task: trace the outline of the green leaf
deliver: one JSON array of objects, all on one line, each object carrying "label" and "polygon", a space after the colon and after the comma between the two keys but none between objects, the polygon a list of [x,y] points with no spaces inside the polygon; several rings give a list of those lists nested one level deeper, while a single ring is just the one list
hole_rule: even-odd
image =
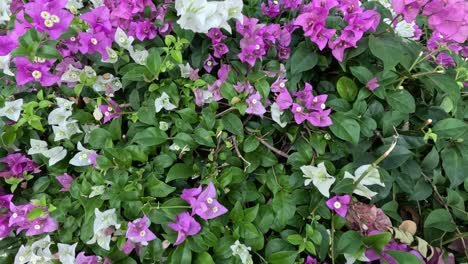
[{"label": "green leaf", "polygon": [[55,47],[51,46],[43,46],[39,48],[38,49],[36,55],[38,57],[46,59],[61,59],[62,57],[61,55]]},{"label": "green leaf", "polygon": [[413,254],[402,251],[385,251],[385,253],[389,255],[397,261],[397,263],[406,264],[419,264],[423,263],[419,260],[419,258],[414,255]]},{"label": "green leaf", "polygon": [[198,254],[194,262],[194,264],[215,264],[214,260],[212,258],[209,253],[205,252],[203,252]]},{"label": "green leaf", "polygon": [[445,93],[448,94],[455,104],[457,104],[460,98],[460,89],[454,79],[448,75],[444,74],[429,74],[421,78],[421,81],[427,86],[431,86],[429,87],[435,86],[436,89]]},{"label": "green leaf", "polygon": [[106,130],[101,128],[97,128],[93,130],[92,130],[90,134],[89,140],[89,144],[93,147],[97,148],[101,148],[105,146],[107,140],[111,140],[111,133],[110,133]]},{"label": "green leaf", "polygon": [[317,55],[310,46],[308,46],[306,42],[301,42],[295,50],[290,59],[290,63],[291,73],[293,75],[312,69],[317,63],[318,61],[318,57]]},{"label": "green leaf", "polygon": [[359,251],[364,244],[361,240],[361,236],[358,232],[354,231],[346,231],[339,239],[337,245],[337,252],[341,254],[345,253],[353,255]]},{"label": "green leaf", "polygon": [[147,186],[148,194],[153,197],[167,197],[168,195],[176,190],[176,188],[166,184],[163,182],[157,179],[153,178],[154,179],[148,180]]},{"label": "green leaf", "polygon": [[296,258],[297,254],[297,252],[293,251],[279,251],[281,252],[276,252],[268,256],[267,260],[269,264],[293,264]]},{"label": "green leaf", "polygon": [[232,84],[225,82],[223,82],[220,88],[221,95],[226,99],[229,101],[234,97],[237,95],[237,94]]},{"label": "green leaf", "polygon": [[145,73],[147,70],[144,66],[140,65],[134,65],[129,71],[124,74],[122,78],[123,80],[134,81],[144,81],[145,79]]},{"label": "green leaf", "polygon": [[287,237],[287,241],[291,243],[293,245],[300,245],[303,241],[303,237],[301,235],[297,234],[292,234],[294,235],[291,235]]},{"label": "green leaf", "polygon": [[134,142],[140,145],[148,147],[149,146],[154,146],[159,145],[167,141],[168,137],[166,133],[155,127],[151,127],[137,133],[136,134],[133,139],[133,143]]},{"label": "green leaf", "polygon": [[30,213],[27,214],[27,218],[30,222],[31,221],[37,218],[46,216],[47,214],[44,210],[43,208],[37,207],[39,208],[35,208],[28,212]]},{"label": "green leaf", "polygon": [[350,67],[351,72],[361,83],[366,84],[373,78],[373,74],[365,67],[361,66],[352,66],[354,67]]},{"label": "green leaf", "polygon": [[339,138],[355,144],[359,142],[360,131],[360,127],[359,123],[355,120],[345,116],[339,113],[332,114],[333,125],[329,129]]},{"label": "green leaf", "polygon": [[454,231],[456,226],[453,224],[453,220],[452,217],[447,210],[443,209],[437,209],[435,210],[434,210],[429,214],[425,220],[424,224],[424,228],[433,228],[441,230],[447,232],[452,232]]},{"label": "green leaf", "polygon": [[389,71],[399,63],[401,59],[402,50],[400,40],[396,37],[389,34],[385,34],[378,37],[373,36],[375,35],[370,35],[369,40],[369,47],[373,55],[382,60],[384,64],[384,71],[387,72]]},{"label": "green leaf", "polygon": [[462,154],[456,147],[450,147],[452,148],[447,148],[442,151],[441,155],[443,163],[442,164],[446,175],[449,179],[452,187],[460,185],[464,180],[466,176],[465,172],[468,171],[468,162],[464,158]]},{"label": "green leaf", "polygon": [[160,72],[161,63],[161,59],[159,51],[155,48],[153,48],[149,50],[149,54],[147,58],[146,65],[150,73],[153,77],[153,78],[157,79]]},{"label": "green leaf", "polygon": [[214,147],[216,146],[213,141],[213,140],[210,134],[206,129],[202,128],[199,127],[194,130],[194,139],[197,143],[210,147]]},{"label": "green leaf", "polygon": [[373,248],[376,252],[381,252],[384,248],[389,242],[392,238],[392,237],[391,233],[387,232],[386,232],[378,234],[365,236],[362,241],[368,246]]},{"label": "green leaf", "polygon": [[270,92],[270,86],[268,82],[264,79],[261,80],[256,82],[255,85],[256,90],[261,94],[261,98],[263,99],[268,98],[268,96]]},{"label": "green leaf", "polygon": [[279,191],[274,197],[272,203],[272,207],[276,214],[278,220],[281,225],[286,225],[290,218],[295,217],[294,216],[296,209],[294,202],[291,198],[290,194],[283,191]]},{"label": "green leaf", "polygon": [[186,164],[182,163],[177,163],[172,166],[167,174],[166,181],[166,183],[176,179],[186,179],[190,178],[193,174],[194,172],[192,167]]},{"label": "green leaf", "polygon": [[357,94],[358,90],[356,85],[353,80],[345,76],[343,76],[338,80],[337,85],[337,90],[340,96],[344,99],[348,101],[353,101],[355,98]]},{"label": "green leaf", "polygon": [[414,112],[416,107],[414,98],[408,91],[404,90],[399,90],[397,91],[388,91],[386,97],[387,100],[390,105],[393,109],[402,113],[412,113]]},{"label": "green leaf", "polygon": [[448,118],[440,121],[435,124],[432,130],[432,131],[438,135],[438,137],[445,138],[451,138],[456,139],[460,138],[465,134],[468,132],[468,124],[467,124],[461,120],[453,118]]},{"label": "green leaf", "polygon": [[192,263],[192,253],[188,244],[189,243],[183,243],[183,244],[176,247],[171,256],[170,259],[169,263],[172,264],[183,264],[188,263],[186,264]]},{"label": "green leaf", "polygon": [[222,118],[222,122],[225,129],[233,134],[241,137],[244,135],[244,131],[242,122],[237,115],[233,114],[234,113],[230,113],[228,114]]}]

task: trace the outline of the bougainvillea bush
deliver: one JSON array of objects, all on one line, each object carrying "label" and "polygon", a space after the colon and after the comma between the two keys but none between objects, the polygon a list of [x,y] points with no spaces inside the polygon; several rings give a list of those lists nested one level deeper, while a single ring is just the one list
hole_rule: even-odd
[{"label": "bougainvillea bush", "polygon": [[461,263],[468,260],[467,254],[468,144],[468,63],[468,2],[461,0],[318,0],[218,1],[196,0],[156,1],[146,0],[37,0],[33,1],[5,0],[0,2],[0,263],[176,263],[283,263]]}]

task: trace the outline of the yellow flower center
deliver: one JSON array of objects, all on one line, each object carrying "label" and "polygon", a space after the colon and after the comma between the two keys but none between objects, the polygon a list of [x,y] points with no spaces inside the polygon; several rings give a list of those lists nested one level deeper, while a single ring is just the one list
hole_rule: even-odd
[{"label": "yellow flower center", "polygon": [[286,87],[285,86],[285,83],[283,82],[282,82],[278,85],[282,88]]},{"label": "yellow flower center", "polygon": [[35,70],[32,72],[32,76],[36,79],[38,79],[42,77],[42,73],[39,71],[38,70]]},{"label": "yellow flower center", "polygon": [[333,206],[335,206],[333,207],[337,209],[341,208],[342,205],[341,204],[339,201],[335,201],[337,202],[334,202]]},{"label": "yellow flower center", "polygon": [[42,18],[47,19],[50,17],[50,13],[46,11],[42,11],[40,14]]},{"label": "yellow flower center", "polygon": [[36,225],[35,224],[34,229],[38,230],[42,227],[40,225]]},{"label": "yellow flower center", "polygon": [[97,45],[98,42],[96,38],[91,38],[90,42],[94,45]]},{"label": "yellow flower center", "polygon": [[213,203],[213,199],[209,197],[208,199],[207,197],[207,202],[208,204],[212,204]]},{"label": "yellow flower center", "polygon": [[140,234],[141,237],[144,237],[146,233],[145,231],[141,231]]},{"label": "yellow flower center", "polygon": [[72,79],[76,79],[77,77],[78,76],[74,73],[72,73],[71,76]]},{"label": "yellow flower center", "polygon": [[210,62],[209,60],[206,64],[209,66],[213,65],[212,64],[211,60]]},{"label": "yellow flower center", "polygon": [[112,107],[108,107],[108,109],[107,109],[109,112],[114,110],[113,109]]},{"label": "yellow flower center", "polygon": [[320,108],[321,106],[321,109],[325,109],[326,107],[326,105],[325,104],[321,104]]},{"label": "yellow flower center", "polygon": [[215,214],[218,210],[218,207],[213,207],[212,210]]},{"label": "yellow flower center", "polygon": [[82,153],[79,157],[80,160],[85,159],[87,159],[87,154],[86,153]]},{"label": "yellow flower center", "polygon": [[119,43],[120,42],[124,44],[127,42],[125,38],[124,37],[120,37],[119,39]]}]

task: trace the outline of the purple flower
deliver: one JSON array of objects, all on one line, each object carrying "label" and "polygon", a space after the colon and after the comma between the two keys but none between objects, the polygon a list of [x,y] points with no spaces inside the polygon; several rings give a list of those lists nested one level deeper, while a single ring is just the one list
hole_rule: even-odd
[{"label": "purple flower", "polygon": [[214,218],[226,213],[227,209],[216,200],[216,190],[214,184],[210,182],[203,192],[202,189],[201,184],[198,188],[186,189],[182,192],[181,198],[188,202],[192,208],[192,215],[197,214],[202,218],[206,220]]},{"label": "purple flower", "polygon": [[[399,243],[394,240],[392,240],[384,247],[383,252],[379,253],[374,251],[373,249],[369,248],[365,251],[365,255],[371,262],[373,261],[380,260],[381,264],[385,263],[392,264],[398,264],[398,262],[389,255],[384,253],[386,252],[385,251],[393,250],[394,251],[401,251],[410,253],[414,255],[420,259],[421,263],[425,263],[423,258],[419,252],[411,248],[407,245],[402,243]],[[371,231],[368,235],[373,235],[381,233],[381,231]]]},{"label": "purple flower", "polygon": [[97,264],[99,263],[99,259],[98,257],[94,255],[90,256],[86,256],[84,252],[80,252],[77,256],[75,262],[76,260],[76,264]]},{"label": "purple flower", "polygon": [[276,1],[268,0],[268,5],[262,2],[261,5],[261,9],[264,15],[273,18],[277,16],[281,13],[280,6],[278,2],[279,1]]},{"label": "purple flower", "polygon": [[92,54],[97,52],[101,55],[103,60],[108,60],[108,54],[106,48],[110,48],[112,44],[112,40],[103,32],[95,33],[83,32],[79,32],[79,42],[80,44],[79,49],[82,54]]},{"label": "purple flower", "polygon": [[366,87],[371,91],[373,91],[379,87],[378,81],[376,77],[373,78],[367,82]]},{"label": "purple flower", "polygon": [[329,117],[331,110],[332,109],[328,109],[326,110],[322,110],[316,111],[309,113],[308,117],[308,121],[313,125],[317,127],[324,127],[331,126],[333,123],[330,117]]},{"label": "purple flower", "polygon": [[146,21],[142,21],[132,22],[130,25],[130,29],[131,35],[135,36],[138,40],[142,41],[146,39],[154,39],[157,33],[157,29],[154,23],[153,23],[148,20],[144,20]]},{"label": "purple flower", "polygon": [[116,101],[110,100],[109,101],[109,105],[100,105],[99,108],[104,117],[103,123],[106,123],[112,120],[112,119],[121,117],[120,110],[121,112],[121,109],[119,105],[114,102]]},{"label": "purple flower", "polygon": [[321,111],[324,109],[325,109],[325,103],[328,97],[328,95],[324,94],[326,95],[319,95],[317,96],[311,95],[305,103],[306,103],[306,107],[310,110],[314,110]]},{"label": "purple flower", "polygon": [[297,124],[301,124],[303,122],[308,119],[309,115],[303,111],[305,110],[304,107],[296,103],[295,102],[292,106],[292,110],[294,117],[295,121]]},{"label": "purple flower", "polygon": [[217,101],[219,101],[223,99],[220,88],[223,82],[224,81],[218,80],[217,80],[212,84],[207,86],[208,91],[212,93],[212,100]]},{"label": "purple flower", "polygon": [[347,206],[350,202],[351,201],[351,197],[348,195],[344,195],[342,196],[335,196],[327,200],[326,204],[330,209],[334,211],[339,215],[343,217],[345,217],[347,212]]},{"label": "purple flower", "polygon": [[[256,49],[255,46],[250,46],[250,45],[242,49],[241,53],[238,54],[238,58],[243,62],[247,62],[249,65],[253,67],[255,64],[257,57],[255,54]],[[260,46],[258,46],[259,48],[260,50]]]},{"label": "purple flower", "polygon": [[217,43],[213,45],[214,52],[214,56],[217,58],[219,58],[223,56],[223,55],[228,53],[229,51],[229,49],[226,44],[222,43]]},{"label": "purple flower", "polygon": [[127,240],[120,248],[124,253],[129,254],[135,249],[139,254],[141,247],[139,244],[135,243],[130,240]]},{"label": "purple flower", "polygon": [[2,207],[8,209],[9,209],[12,204],[11,201],[13,197],[13,195],[12,194],[9,194],[5,195],[1,195],[0,198],[0,207]]},{"label": "purple flower", "polygon": [[218,79],[222,82],[224,82],[227,78],[231,70],[231,66],[228,64],[222,64],[220,67],[220,68],[217,73],[218,77]]},{"label": "purple flower", "polygon": [[248,97],[246,101],[248,106],[246,110],[246,113],[253,114],[259,116],[263,116],[263,114],[267,111],[261,102],[261,96],[259,92],[255,92],[257,93],[253,94],[249,97]]},{"label": "purple flower", "polygon": [[280,45],[277,46],[278,52],[278,58],[284,60],[290,59],[289,58],[291,53],[291,49],[286,47],[284,47]]},{"label": "purple flower", "polygon": [[187,212],[183,212],[183,213],[177,215],[176,218],[176,223],[168,223],[168,226],[173,230],[178,232],[178,236],[176,241],[173,245],[178,245],[182,243],[188,236],[192,236],[198,233],[201,229],[201,227],[199,223]]},{"label": "purple flower", "polygon": [[292,10],[292,11],[298,8],[302,2],[302,0],[281,0],[280,2],[283,6],[285,8]]},{"label": "purple flower", "polygon": [[310,99],[312,97],[313,97],[312,91],[313,87],[309,83],[305,83],[305,85],[304,89],[300,91],[294,92],[294,96],[296,96],[296,99],[306,104]]},{"label": "purple flower", "polygon": [[246,92],[249,94],[253,93],[255,91],[253,86],[247,81],[241,83],[239,82],[235,85],[233,86],[235,90],[239,93]]},{"label": "purple flower", "polygon": [[12,231],[13,227],[9,226],[8,221],[10,214],[8,213],[4,214],[0,214],[0,238],[3,238],[9,235],[10,232]]},{"label": "purple flower", "polygon": [[213,44],[219,43],[223,41],[223,40],[227,38],[222,32],[219,28],[213,28],[208,31],[207,35],[211,40]]},{"label": "purple flower", "polygon": [[56,178],[62,186],[62,189],[60,189],[61,192],[65,192],[69,191],[71,185],[74,179],[69,174],[65,173],[65,174],[57,176],[56,177]]},{"label": "purple flower", "polygon": [[137,243],[147,244],[147,242],[155,239],[156,237],[153,232],[149,230],[150,221],[149,220],[146,216],[146,215],[142,218],[140,218],[128,223],[128,229],[126,233],[126,238],[127,238],[133,242],[139,242]]},{"label": "purple flower", "polygon": [[316,259],[311,257],[312,256],[307,256],[306,260],[305,260],[304,264],[317,264],[317,260]]},{"label": "purple flower", "polygon": [[352,47],[356,47],[354,43],[349,41],[346,37],[343,36],[344,32],[344,29],[341,36],[332,41],[328,43],[328,46],[332,49],[332,53],[335,58],[339,61],[341,62],[343,61],[344,53],[345,49]]},{"label": "purple flower", "polygon": [[281,91],[284,88],[286,88],[287,79],[285,79],[281,77],[280,77],[271,85],[270,89],[271,91],[276,93]]},{"label": "purple flower", "polygon": [[287,88],[282,88],[276,98],[276,102],[281,110],[285,110],[289,108],[292,105],[293,101],[293,100]]},{"label": "purple flower", "polygon": [[26,236],[32,236],[41,234],[46,233],[53,232],[58,229],[58,222],[49,216],[45,216],[47,217],[43,217],[37,218],[33,220],[28,223],[28,229],[26,232]]},{"label": "purple flower", "polygon": [[37,207],[36,206],[32,204],[28,204],[20,205],[17,206],[12,203],[10,205],[10,209],[11,215],[9,219],[8,225],[12,227],[15,226],[20,227],[24,227],[26,226],[28,222],[27,217],[28,213],[33,209]]},{"label": "purple flower", "polygon": [[66,1],[62,0],[55,1],[37,0],[39,1],[30,2],[25,5],[25,13],[30,16],[33,20],[33,25],[36,30],[40,32],[47,32],[52,40],[58,39],[61,35],[63,33],[68,30],[70,24],[74,17],[71,13],[64,9]]},{"label": "purple flower", "polygon": [[33,161],[20,153],[14,153],[8,155],[0,160],[0,162],[6,163],[7,165],[4,171],[0,172],[0,177],[7,178],[7,179],[12,177],[19,178],[24,178],[24,173],[27,172],[39,173],[41,171],[37,168],[38,164]]},{"label": "purple flower", "polygon": [[244,16],[242,21],[241,23],[238,19],[236,22],[236,30],[237,32],[245,37],[249,37],[253,36],[258,22],[259,22],[259,20],[255,18],[249,18],[245,16]]},{"label": "purple flower", "polygon": [[402,14],[406,22],[410,23],[410,22],[414,21],[419,12],[420,7],[424,5],[429,1],[427,0],[393,0],[392,3],[392,7],[396,13],[397,14]]},{"label": "purple flower", "polygon": [[17,57],[13,59],[17,68],[16,77],[16,81],[18,85],[23,85],[29,82],[36,81],[41,83],[41,85],[45,87],[53,85],[59,80],[59,77],[50,73],[49,72],[49,66],[44,63],[33,63],[29,61],[26,57]]},{"label": "purple flower", "polygon": [[218,65],[218,64],[211,55],[212,54],[208,54],[208,56],[206,60],[204,62],[204,68],[208,73],[212,70],[214,66]]},{"label": "purple flower", "polygon": [[110,10],[105,6],[102,6],[95,8],[88,12],[81,15],[80,18],[85,21],[91,26],[95,33],[96,32],[101,32],[110,33],[112,30],[112,26],[110,20]]},{"label": "purple flower", "polygon": [[436,63],[439,64],[440,64],[445,67],[453,67],[456,65],[454,60],[451,56],[444,52],[440,52],[437,56],[436,59]]}]

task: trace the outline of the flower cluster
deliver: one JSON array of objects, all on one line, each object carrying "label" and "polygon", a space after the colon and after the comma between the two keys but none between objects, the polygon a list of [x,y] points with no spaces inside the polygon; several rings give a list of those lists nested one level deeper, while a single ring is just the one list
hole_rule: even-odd
[{"label": "flower cluster", "polygon": [[28,172],[34,173],[38,173],[42,171],[38,168],[38,164],[24,155],[20,153],[12,153],[0,159],[0,162],[5,163],[6,167],[0,173],[0,177],[7,179],[12,178],[25,178],[25,174],[30,173]]},{"label": "flower cluster", "polygon": [[[16,205],[12,202],[13,196],[12,194],[0,196],[0,239],[8,236],[13,229],[16,228],[16,233],[20,233],[21,231],[26,230],[25,235],[28,236],[35,236],[40,234],[53,232],[58,229],[58,222],[49,215],[47,208],[31,203],[20,205]],[[32,218],[30,214],[34,210],[34,215]]]},{"label": "flower cluster", "polygon": [[78,122],[71,117],[72,116],[73,102],[59,97],[55,99],[58,107],[49,113],[48,120],[48,124],[51,125],[54,133],[54,141],[58,141],[70,139],[74,135],[78,133],[82,133],[79,127]]},{"label": "flower cluster", "polygon": [[226,213],[227,209],[216,200],[216,189],[213,183],[210,182],[207,187],[203,190],[201,184],[198,188],[184,189],[180,197],[183,199],[192,207],[192,213],[184,212],[176,216],[176,222],[167,224],[172,229],[178,232],[178,236],[174,245],[177,245],[183,242],[188,236],[192,236],[198,233],[201,229],[200,225],[193,217],[193,215],[199,215],[202,219],[207,220],[215,218]]},{"label": "flower cluster", "polygon": [[122,245],[121,249],[128,255],[134,248],[138,252],[140,251],[141,247],[147,245],[149,241],[154,240],[156,237],[153,232],[149,230],[150,220],[145,216],[142,218],[140,218],[128,223],[128,229],[126,235],[127,241]]}]

